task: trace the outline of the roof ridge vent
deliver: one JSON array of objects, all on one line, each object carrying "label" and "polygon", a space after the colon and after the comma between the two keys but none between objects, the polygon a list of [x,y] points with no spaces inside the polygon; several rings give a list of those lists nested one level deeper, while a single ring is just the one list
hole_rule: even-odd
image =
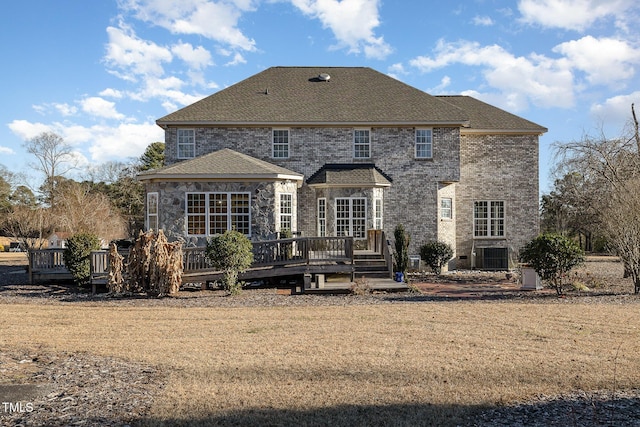
[{"label": "roof ridge vent", "polygon": [[319,74],[318,78],[320,81],[324,81],[328,82],[330,79],[330,75],[327,73],[322,73],[320,74]]}]

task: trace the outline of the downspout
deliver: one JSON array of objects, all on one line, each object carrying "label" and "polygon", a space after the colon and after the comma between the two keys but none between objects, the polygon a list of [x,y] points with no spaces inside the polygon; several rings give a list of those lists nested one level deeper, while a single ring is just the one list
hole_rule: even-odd
[{"label": "downspout", "polygon": [[475,240],[473,240],[471,254],[471,269],[476,269],[476,257],[475,244]]}]

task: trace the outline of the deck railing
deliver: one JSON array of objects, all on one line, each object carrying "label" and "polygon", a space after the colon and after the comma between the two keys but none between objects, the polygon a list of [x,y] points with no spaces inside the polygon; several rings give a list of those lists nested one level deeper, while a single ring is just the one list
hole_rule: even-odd
[{"label": "deck railing", "polygon": [[[353,262],[353,237],[301,237],[295,238],[252,242],[254,259],[251,267],[278,266],[296,264],[306,264],[324,262]],[[205,257],[206,248],[202,247],[189,247],[184,249],[184,272],[190,272],[212,269]]]},{"label": "deck railing", "polygon": [[[353,237],[300,237],[296,238],[252,242],[253,247],[254,261],[251,267],[278,266],[300,264],[329,263],[336,262],[353,263]],[[63,256],[64,249],[47,249],[29,251],[29,261],[30,273],[48,273],[57,272],[64,273],[68,272],[64,263]],[[191,272],[214,270],[205,257],[206,247],[185,247],[183,251],[184,273]],[[108,273],[109,261],[109,251],[102,250],[90,252],[90,261],[92,278],[102,277]],[[128,251],[118,251],[125,259],[125,263],[128,256]]]},{"label": "deck railing", "polygon": [[64,249],[43,249],[41,250],[33,250],[29,251],[29,263],[31,269],[38,270],[66,270],[63,257]]}]

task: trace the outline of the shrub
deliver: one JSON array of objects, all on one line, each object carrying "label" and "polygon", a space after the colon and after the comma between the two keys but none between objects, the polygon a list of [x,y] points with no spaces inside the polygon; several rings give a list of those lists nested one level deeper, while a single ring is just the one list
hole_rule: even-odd
[{"label": "shrub", "polygon": [[214,236],[207,241],[206,256],[213,267],[224,271],[224,287],[230,294],[235,295],[241,292],[242,287],[238,280],[238,274],[247,270],[253,262],[252,244],[246,236],[239,232],[233,231],[228,231],[221,235]]},{"label": "shrub", "polygon": [[406,273],[409,264],[409,260],[408,249],[410,241],[410,236],[405,230],[403,224],[398,224],[394,230],[395,244],[395,271],[398,272]]},{"label": "shrub", "polygon": [[435,274],[440,275],[443,267],[450,261],[454,253],[452,247],[446,243],[438,241],[431,241],[420,247],[420,254],[421,258],[432,270]]},{"label": "shrub", "polygon": [[584,253],[580,246],[574,241],[564,236],[553,233],[546,233],[539,236],[527,243],[520,253],[520,261],[528,264],[533,268],[543,281],[546,281],[551,287],[555,289],[559,296],[563,293],[564,279],[572,268],[580,264],[584,261]]},{"label": "shrub", "polygon": [[63,257],[65,265],[73,277],[74,282],[81,287],[90,283],[91,272],[90,269],[90,255],[91,251],[100,250],[100,241],[98,237],[91,233],[77,233],[69,238],[66,243],[66,247],[63,254]]}]

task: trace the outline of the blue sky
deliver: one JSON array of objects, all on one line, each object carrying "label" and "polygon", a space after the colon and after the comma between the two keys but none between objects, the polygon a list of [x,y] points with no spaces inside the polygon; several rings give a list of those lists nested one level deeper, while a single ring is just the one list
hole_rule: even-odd
[{"label": "blue sky", "polygon": [[3,3],[3,24],[0,28],[0,51],[3,62],[0,84],[0,164],[38,180],[28,164],[35,160],[25,153],[22,143],[44,131],[54,131],[72,145],[78,162],[88,168],[109,161],[123,161],[140,155],[149,143],[163,139],[163,133],[154,120],[273,65],[368,66],[431,94],[468,94],[547,127],[550,131],[541,137],[540,174],[542,192],[550,191],[549,171],[553,161],[552,143],[580,139],[584,133],[599,133],[602,126],[609,137],[617,136],[629,115],[632,101],[640,107],[640,40],[638,27],[640,7],[635,0],[462,0],[458,1],[390,0],[24,0]]}]

